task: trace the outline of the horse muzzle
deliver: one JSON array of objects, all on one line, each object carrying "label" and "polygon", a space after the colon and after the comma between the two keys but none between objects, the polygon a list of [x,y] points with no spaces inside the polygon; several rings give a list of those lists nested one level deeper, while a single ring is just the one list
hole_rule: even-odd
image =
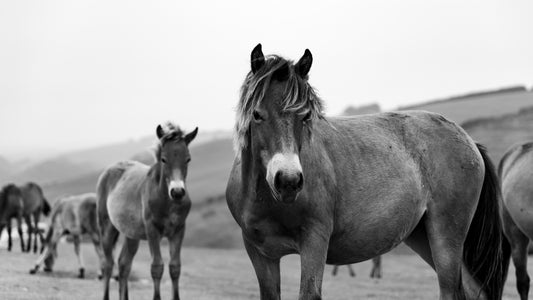
[{"label": "horse muzzle", "polygon": [[302,172],[288,173],[280,171],[275,174],[274,185],[276,191],[280,196],[282,202],[287,203],[293,203],[301,190],[302,190],[304,180]]}]

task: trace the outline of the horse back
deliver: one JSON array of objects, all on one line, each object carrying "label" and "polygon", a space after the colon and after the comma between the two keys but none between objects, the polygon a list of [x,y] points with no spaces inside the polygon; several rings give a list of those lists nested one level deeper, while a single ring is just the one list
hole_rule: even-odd
[{"label": "horse back", "polygon": [[149,167],[141,163],[130,161],[125,161],[114,164],[105,170],[101,175],[97,184],[97,212],[100,222],[105,221],[109,221],[122,233],[131,238],[141,239],[145,237],[144,227],[142,215],[142,206],[141,191],[148,174]]}]

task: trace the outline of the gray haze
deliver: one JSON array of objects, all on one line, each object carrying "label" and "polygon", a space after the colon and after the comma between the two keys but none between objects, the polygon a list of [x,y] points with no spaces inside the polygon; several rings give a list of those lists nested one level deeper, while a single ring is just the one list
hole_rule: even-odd
[{"label": "gray haze", "polygon": [[411,103],[475,90],[490,89],[513,84],[531,85],[533,81],[533,1],[527,1],[307,1],[51,1],[0,1],[0,155],[13,159],[31,158],[153,134],[156,125],[165,120],[174,120],[187,129],[199,126],[200,130],[231,129],[239,86],[249,68],[249,52],[260,41],[265,53],[278,53],[297,60],[308,47],[316,58],[310,74],[312,82],[326,102],[328,114],[337,114],[347,106],[376,102],[388,109]]}]

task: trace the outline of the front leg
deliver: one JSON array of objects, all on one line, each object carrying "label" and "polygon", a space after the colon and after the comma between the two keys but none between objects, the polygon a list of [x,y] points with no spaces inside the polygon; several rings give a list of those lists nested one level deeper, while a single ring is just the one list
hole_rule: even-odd
[{"label": "front leg", "polygon": [[260,292],[260,300],[280,300],[280,259],[272,259],[261,254],[254,245],[249,242],[243,234],[244,245],[255,270],[259,284]]},{"label": "front leg", "polygon": [[161,300],[160,291],[160,284],[164,269],[163,259],[162,258],[160,248],[161,234],[159,230],[150,222],[146,226],[147,237],[151,255],[152,255],[151,274],[153,280],[154,290],[153,300]]},{"label": "front leg", "polygon": [[175,235],[169,238],[169,246],[170,256],[169,271],[172,282],[173,288],[173,300],[180,300],[179,293],[179,280],[181,269],[181,261],[180,256],[182,244],[183,239],[185,230],[185,225]]},{"label": "front leg", "polygon": [[323,274],[326,262],[329,240],[329,236],[323,233],[323,231],[315,230],[315,231],[304,232],[300,247],[301,269],[301,278],[299,300],[322,300],[321,293]]}]

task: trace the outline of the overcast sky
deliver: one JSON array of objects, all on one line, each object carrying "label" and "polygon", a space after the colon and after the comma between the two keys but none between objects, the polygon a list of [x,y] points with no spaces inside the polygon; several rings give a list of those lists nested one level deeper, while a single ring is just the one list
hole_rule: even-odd
[{"label": "overcast sky", "polygon": [[328,115],[337,114],[349,105],[360,105],[377,102],[387,110],[407,104],[475,90],[489,89],[514,84],[533,85],[533,1],[319,1],[108,1],[14,1],[0,0],[0,155],[13,159],[40,156],[140,137],[154,132],[157,123],[172,119],[187,129],[198,125],[201,130],[232,129],[238,90],[249,67],[249,53],[258,42],[262,43],[265,54],[276,53],[297,60],[308,47],[315,56],[309,79],[326,102]]}]

